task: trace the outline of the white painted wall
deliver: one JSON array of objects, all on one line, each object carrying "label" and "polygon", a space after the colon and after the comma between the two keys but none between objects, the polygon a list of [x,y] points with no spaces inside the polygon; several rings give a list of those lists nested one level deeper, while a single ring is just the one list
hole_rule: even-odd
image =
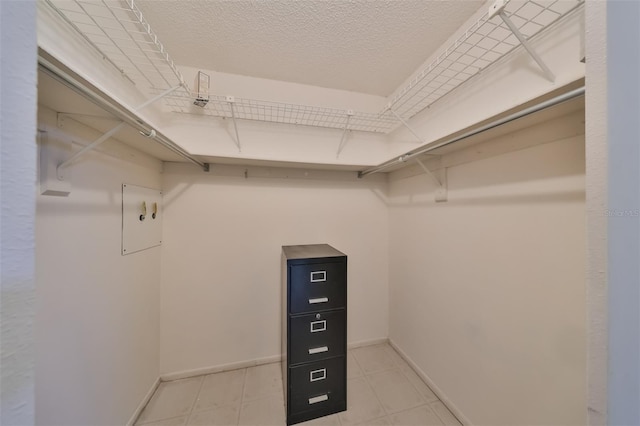
[{"label": "white painted wall", "polygon": [[9,2],[1,1],[0,6],[0,133],[1,140],[0,161],[0,277],[1,281],[0,294],[1,305],[0,328],[1,366],[0,423],[4,425],[28,425],[33,423],[34,413],[34,348],[33,325],[35,310],[35,230],[35,205],[34,184],[36,172],[36,77],[35,2]]},{"label": "white painted wall", "polygon": [[165,214],[162,252],[161,373],[175,373],[264,358],[276,359],[280,354],[281,283],[280,278],[281,245],[328,243],[348,255],[348,343],[388,337],[387,235],[388,219],[387,208],[381,195],[386,189],[385,179],[358,180],[353,173],[247,168],[248,179],[244,177],[244,168],[214,167],[210,174],[185,164],[167,164],[163,178]]},{"label": "white painted wall", "polygon": [[[72,187],[69,198],[38,195],[36,224],[37,260],[36,373],[36,423],[43,425],[123,425],[129,420],[159,375],[160,248],[156,247],[126,256],[121,256],[122,201],[121,184],[126,183],[160,189],[160,162],[110,140],[100,147],[100,152],[90,152],[70,166]],[[56,128],[56,114],[42,107],[39,112],[39,128],[46,131],[48,143],[55,143],[72,138],[75,142],[85,144],[100,135],[70,120],[66,120],[64,129]]]},{"label": "white painted wall", "polygon": [[[501,137],[506,144],[535,137],[546,143],[464,164],[454,165],[448,169],[449,202],[435,204],[434,186],[424,174],[402,179],[400,172],[393,174],[390,184],[390,285],[390,339],[420,368],[467,423],[481,425],[550,425],[584,424],[586,420],[585,291],[585,178],[584,137],[563,126],[561,119]],[[469,148],[471,154],[482,153],[483,148]],[[583,125],[579,116],[574,116],[578,126]]]},{"label": "white painted wall", "polygon": [[588,425],[608,425],[608,398],[607,394],[608,370],[608,293],[607,284],[608,264],[607,229],[608,219],[605,213],[608,207],[607,190],[608,180],[607,110],[607,2],[596,0],[587,0],[586,5],[585,23],[586,75],[586,122],[585,127],[586,175],[587,273],[587,324],[588,336],[587,359],[588,395]]}]

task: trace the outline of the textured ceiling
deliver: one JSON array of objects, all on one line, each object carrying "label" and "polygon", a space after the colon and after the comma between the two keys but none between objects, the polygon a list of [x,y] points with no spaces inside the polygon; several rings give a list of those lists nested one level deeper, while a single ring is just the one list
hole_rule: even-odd
[{"label": "textured ceiling", "polygon": [[177,64],[222,72],[388,96],[436,50],[483,4],[484,0],[367,0],[247,1],[243,0],[177,1],[137,0],[137,4],[167,50]]}]

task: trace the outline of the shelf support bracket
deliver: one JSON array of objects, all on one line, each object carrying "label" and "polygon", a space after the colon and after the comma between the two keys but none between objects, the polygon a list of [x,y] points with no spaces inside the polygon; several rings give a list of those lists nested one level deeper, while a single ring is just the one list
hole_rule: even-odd
[{"label": "shelf support bracket", "polygon": [[239,134],[236,121],[234,108],[235,98],[234,96],[226,96],[226,100],[228,103],[230,108],[232,121],[233,121],[234,128],[236,136],[236,140],[234,142],[238,149],[238,152],[241,152],[241,146],[240,141]]},{"label": "shelf support bracket", "polygon": [[341,152],[346,144],[347,140],[346,136],[349,129],[348,128],[350,120],[350,119],[354,114],[353,110],[348,110],[347,113],[347,117],[345,125],[343,131],[341,140],[337,151],[336,158],[339,158],[339,156]]},{"label": "shelf support bracket", "polygon": [[425,144],[423,140],[414,130],[406,121],[391,108],[390,102],[387,106],[387,108],[404,126],[405,127],[416,137],[421,144]]},{"label": "shelf support bracket", "polygon": [[553,73],[533,48],[525,37],[518,29],[515,25],[505,13],[503,9],[504,9],[504,4],[498,13],[501,18],[520,42],[522,45],[542,70],[546,78],[551,82],[555,82],[555,76]]},{"label": "shelf support bracket", "polygon": [[[126,126],[126,122],[120,122],[120,123],[89,144],[78,151],[69,158],[57,166],[56,173],[59,180],[64,180],[64,173],[63,169],[67,167],[79,157],[89,151],[94,149]],[[139,111],[183,86],[179,85],[171,88],[146,101],[134,109],[134,111]],[[155,135],[155,130],[151,128],[150,134],[145,136]]]},{"label": "shelf support bracket", "polygon": [[427,175],[437,186],[435,196],[435,202],[443,202],[448,200],[447,176],[446,172],[446,168],[442,168],[442,178],[438,179],[433,172],[429,170],[423,162],[418,158],[414,159],[424,171]]}]

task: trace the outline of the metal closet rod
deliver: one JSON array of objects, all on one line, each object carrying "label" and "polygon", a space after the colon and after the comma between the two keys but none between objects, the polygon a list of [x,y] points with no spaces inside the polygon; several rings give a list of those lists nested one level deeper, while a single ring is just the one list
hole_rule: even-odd
[{"label": "metal closet rod", "polygon": [[94,103],[109,113],[146,135],[153,135],[152,139],[176,154],[192,163],[201,167],[207,172],[209,168],[209,164],[196,159],[187,152],[134,113],[112,102],[96,90],[89,87],[71,74],[55,64],[40,52],[38,53],[38,64],[40,69],[55,79],[78,93]]},{"label": "metal closet rod", "polygon": [[585,87],[583,86],[552,98],[492,122],[458,136],[451,138],[439,143],[425,147],[416,151],[410,152],[365,170],[358,172],[358,177],[362,177],[371,174],[379,172],[391,167],[411,160],[421,155],[442,147],[458,142],[462,140],[479,134],[494,128],[550,107],[554,106],[585,94]]}]

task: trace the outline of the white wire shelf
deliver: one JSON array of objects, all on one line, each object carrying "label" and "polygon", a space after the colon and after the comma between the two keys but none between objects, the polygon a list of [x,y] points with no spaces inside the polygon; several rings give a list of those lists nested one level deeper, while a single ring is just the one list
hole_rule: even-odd
[{"label": "white wire shelf", "polygon": [[[520,44],[517,38],[498,14],[490,18],[488,10],[457,39],[441,53],[406,86],[391,99],[389,107],[406,121],[435,102],[439,99],[476,75],[481,71],[509,53]],[[583,4],[583,0],[514,0],[506,4],[504,11],[515,26],[526,38],[530,39]]]},{"label": "white wire shelf", "polygon": [[181,91],[165,96],[165,103],[173,112],[250,120],[341,129],[346,129],[348,120],[348,130],[371,132],[388,133],[398,124],[397,118],[376,114],[322,107],[234,97],[233,102],[229,102],[226,96],[211,95],[205,108],[195,106],[193,102],[195,97]]},{"label": "white wire shelf", "polygon": [[181,85],[188,89],[183,78],[161,42],[132,0],[43,0],[50,6],[90,44],[125,77],[143,90],[153,87],[165,89]]},{"label": "white wire shelf", "polygon": [[[172,112],[321,127],[370,132],[389,133],[402,122],[394,114],[406,121],[503,57],[521,44],[503,20],[497,15],[490,18],[488,11],[441,53],[405,87],[390,99],[389,107],[377,114],[271,101],[237,98],[231,104],[225,96],[211,95],[204,109],[193,105],[194,96],[161,42],[132,0],[43,0],[49,5],[111,64],[140,89],[157,93],[179,85],[184,88],[164,97],[165,103]],[[583,4],[583,0],[513,0],[506,4],[504,11],[516,28],[528,39],[536,35]]]}]

